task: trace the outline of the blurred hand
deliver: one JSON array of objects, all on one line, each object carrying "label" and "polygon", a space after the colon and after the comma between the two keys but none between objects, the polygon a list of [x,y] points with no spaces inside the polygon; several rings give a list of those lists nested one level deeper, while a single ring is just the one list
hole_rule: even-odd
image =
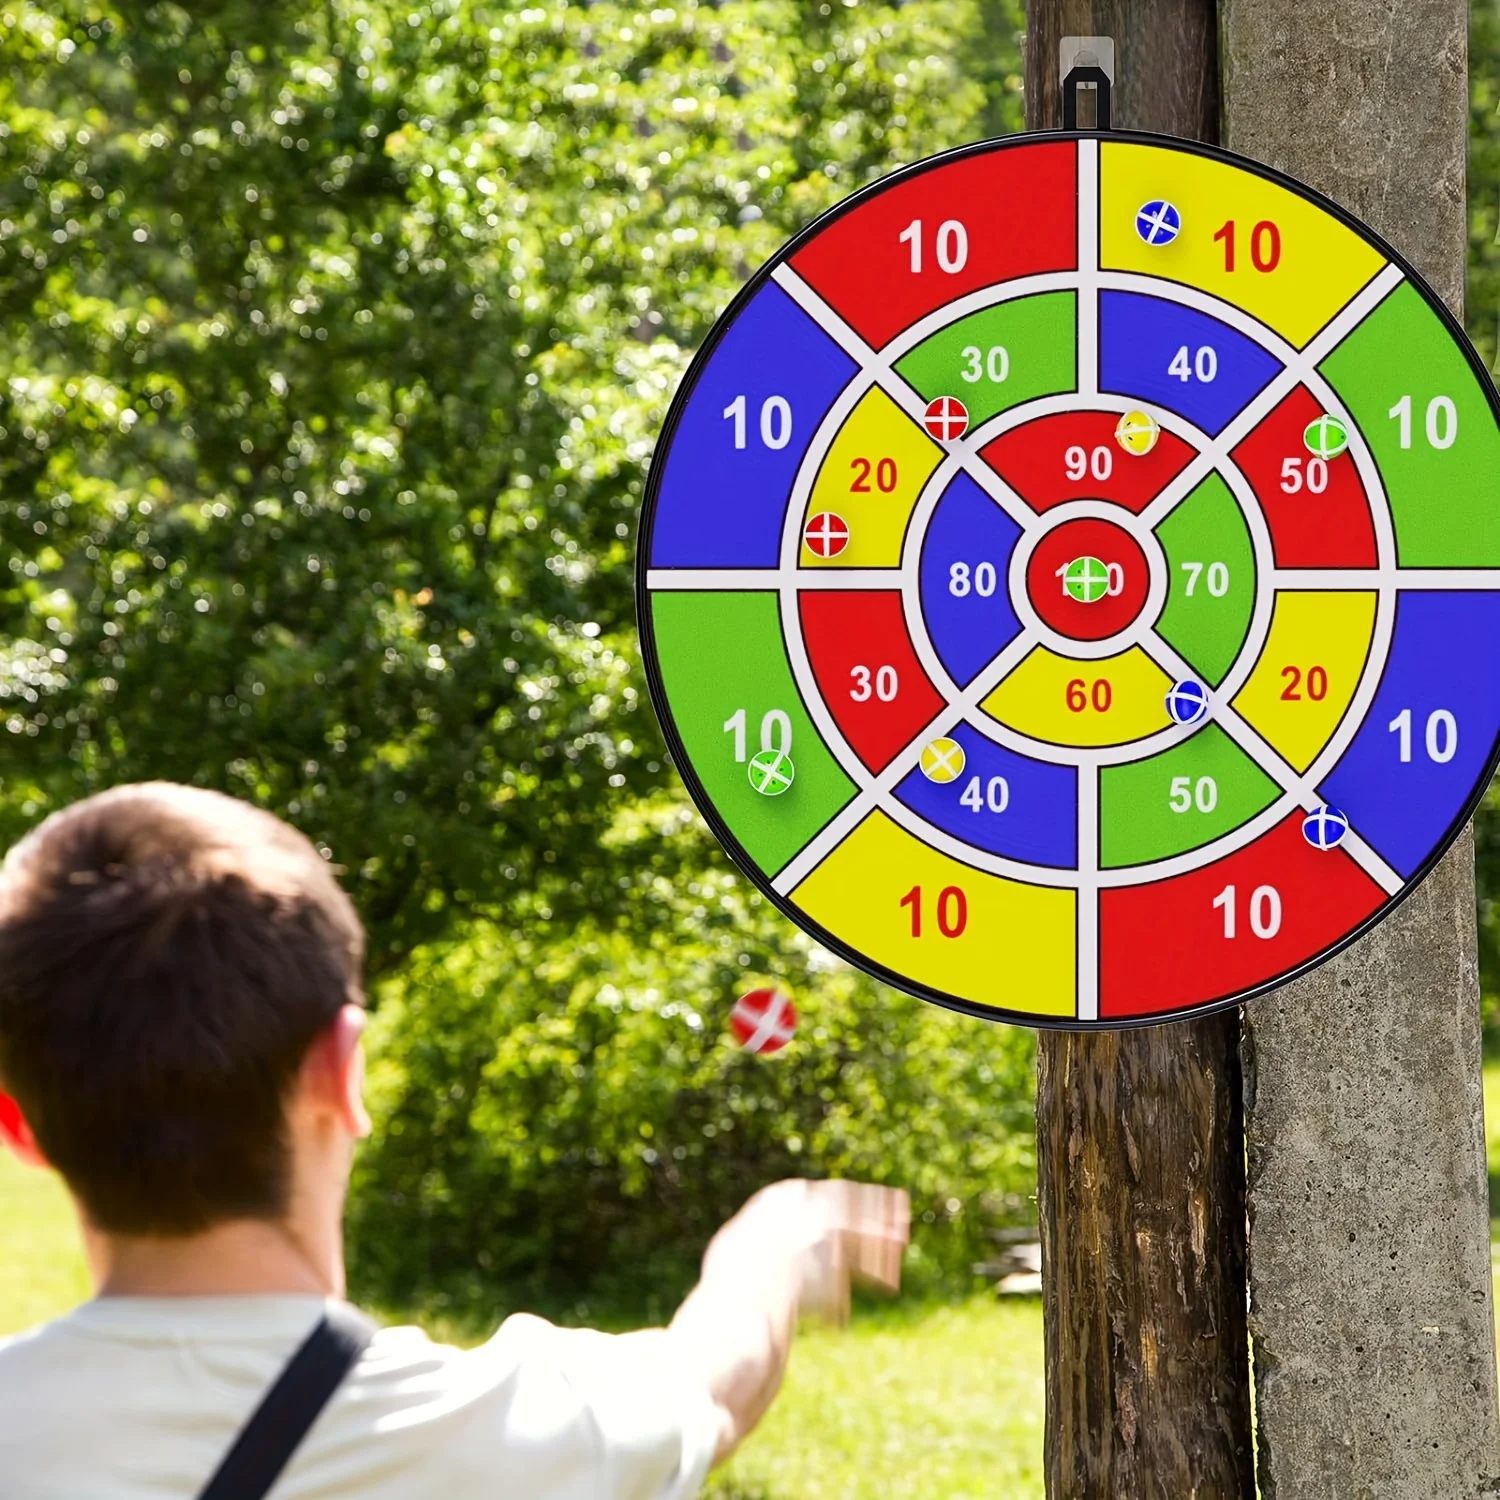
[{"label": "blurred hand", "polygon": [[668,1335],[681,1350],[684,1361],[699,1374],[723,1417],[715,1462],[725,1459],[761,1419],[780,1387],[798,1315],[807,1314],[847,1322],[852,1279],[895,1291],[899,1285],[901,1259],[909,1237],[910,1206],[906,1192],[844,1181],[785,1180],[758,1192],[714,1237],[704,1255],[701,1280],[678,1311]]},{"label": "blurred hand", "polygon": [[853,1182],[789,1179],[759,1191],[717,1234],[704,1255],[704,1275],[723,1272],[748,1281],[779,1273],[791,1277],[790,1292],[798,1312],[842,1323],[848,1319],[851,1283],[855,1281],[893,1292],[899,1289],[902,1256],[909,1240],[910,1204],[906,1191]]}]

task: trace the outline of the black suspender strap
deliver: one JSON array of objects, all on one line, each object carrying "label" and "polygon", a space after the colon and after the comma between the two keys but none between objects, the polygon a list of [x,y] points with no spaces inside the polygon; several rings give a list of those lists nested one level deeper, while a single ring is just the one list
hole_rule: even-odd
[{"label": "black suspender strap", "polygon": [[302,1440],[373,1338],[376,1327],[353,1309],[341,1304],[330,1304],[325,1314],[271,1386],[200,1495],[198,1500],[264,1500]]}]

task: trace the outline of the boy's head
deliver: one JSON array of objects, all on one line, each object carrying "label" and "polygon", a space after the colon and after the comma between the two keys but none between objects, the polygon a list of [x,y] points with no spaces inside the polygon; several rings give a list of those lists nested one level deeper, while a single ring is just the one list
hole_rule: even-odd
[{"label": "boy's head", "polygon": [[278,1218],[287,1210],[293,1172],[287,1108],[312,1045],[349,1004],[361,1004],[362,929],[328,865],[304,837],[269,814],[217,793],[160,782],[115,788],[53,815],[12,849],[0,869],[0,1089],[13,1098],[40,1150],[63,1175],[93,1226],[108,1235],[188,1236],[231,1218]]}]

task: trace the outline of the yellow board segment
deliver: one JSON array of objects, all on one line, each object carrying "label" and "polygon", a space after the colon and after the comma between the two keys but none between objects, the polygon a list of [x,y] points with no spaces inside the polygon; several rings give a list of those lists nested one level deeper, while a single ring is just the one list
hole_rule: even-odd
[{"label": "yellow board segment", "polygon": [[1251,675],[1233,701],[1233,707],[1298,773],[1305,772],[1336,730],[1358,686],[1370,646],[1376,607],[1374,592],[1277,592],[1267,643]]},{"label": "yellow board segment", "polygon": [[[1075,892],[1026,884],[975,869],[936,851],[875,810],[790,894],[796,905],[845,944],[891,970],[928,987],[976,1004],[1061,1016],[1076,1014]],[[914,913],[920,931],[913,935]]]},{"label": "yellow board segment", "polygon": [[1167,728],[1171,724],[1164,702],[1172,681],[1138,646],[1104,660],[1084,661],[1062,657],[1039,645],[980,705],[986,713],[1012,729],[1036,739],[1060,745],[1091,747],[1127,743]]},{"label": "yellow board segment", "polygon": [[[1100,252],[1102,268],[1151,274],[1190,285],[1243,308],[1300,349],[1385,265],[1382,256],[1342,223],[1297,194],[1257,175],[1214,159],[1153,146],[1104,142],[1101,147],[1100,192]],[[1182,230],[1171,244],[1148,246],[1136,232],[1136,215],[1146,203],[1162,199],[1174,204],[1181,214]],[[1269,272],[1256,269],[1255,251],[1264,264],[1273,257],[1270,231],[1254,232],[1263,223],[1275,224],[1280,244],[1279,262]],[[1226,271],[1226,243],[1213,238],[1231,220],[1234,224],[1234,271]]]},{"label": "yellow board segment", "polygon": [[924,485],[943,456],[939,446],[879,388],[872,388],[857,404],[835,438],[819,472],[804,521],[824,511],[842,516],[850,529],[849,545],[836,557],[824,559],[815,557],[803,542],[798,559],[804,567],[899,567],[906,524]]}]

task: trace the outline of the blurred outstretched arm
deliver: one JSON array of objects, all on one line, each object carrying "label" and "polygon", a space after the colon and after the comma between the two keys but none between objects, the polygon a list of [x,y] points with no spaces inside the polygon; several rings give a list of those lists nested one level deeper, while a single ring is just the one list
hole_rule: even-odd
[{"label": "blurred outstretched arm", "polygon": [[909,1237],[910,1205],[904,1191],[849,1182],[785,1180],[758,1192],[715,1236],[705,1253],[700,1281],[678,1311],[667,1334],[703,1381],[724,1419],[715,1464],[727,1458],[765,1414],[781,1385],[798,1316],[806,1313],[842,1322],[848,1318],[851,1279],[893,1291],[898,1288],[903,1253]]}]

